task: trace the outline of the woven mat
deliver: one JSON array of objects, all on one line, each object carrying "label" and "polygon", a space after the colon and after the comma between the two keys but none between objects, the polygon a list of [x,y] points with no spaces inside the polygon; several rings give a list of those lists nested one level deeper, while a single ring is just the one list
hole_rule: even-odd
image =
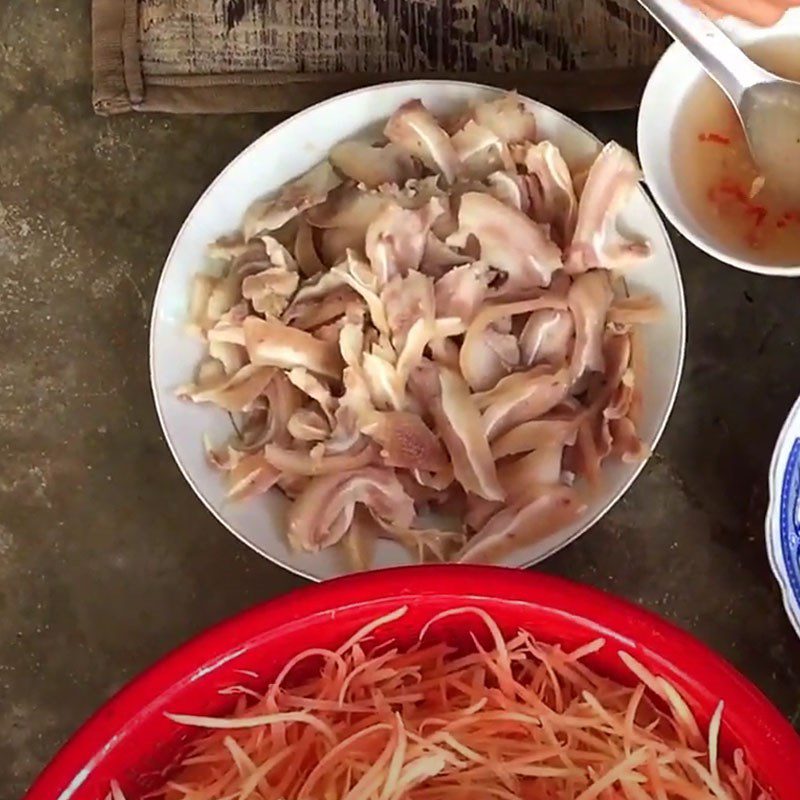
[{"label": "woven mat", "polygon": [[647,75],[666,43],[666,38],[634,0],[93,0],[94,108],[101,115],[130,111],[223,112],[294,110],[344,90],[380,81],[413,77],[452,77],[514,88],[565,110],[591,110],[635,106]]}]

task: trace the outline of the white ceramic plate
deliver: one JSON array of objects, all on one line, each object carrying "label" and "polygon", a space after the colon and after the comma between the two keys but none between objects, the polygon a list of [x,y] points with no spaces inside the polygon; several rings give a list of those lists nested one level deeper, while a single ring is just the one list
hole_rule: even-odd
[{"label": "white ceramic plate", "polygon": [[[225,503],[222,477],[206,464],[202,444],[203,433],[220,442],[232,432],[226,415],[213,408],[178,401],[173,394],[175,387],[191,379],[202,352],[201,345],[183,332],[192,277],[204,268],[207,243],[238,228],[243,214],[253,200],[271,192],[320,161],[335,143],[381,125],[402,102],[418,97],[435,113],[448,113],[476,101],[500,95],[499,90],[472,84],[442,81],[413,81],[379,86],[352,92],[307,109],[262,136],[242,153],[216,179],[195,206],[178,235],[165,264],[154,303],[151,333],[151,375],[156,407],[169,446],[188,483],[218,520],[254,550],[302,576],[322,581],[350,570],[338,547],[316,554],[291,552],[283,532],[286,499],[277,491],[242,504]],[[649,363],[643,388],[644,408],[641,435],[653,447],[661,435],[674,401],[683,364],[685,337],[685,306],[682,284],[675,255],[660,217],[642,189],[637,191],[621,222],[652,242],[653,256],[628,276],[632,288],[657,294],[666,309],[662,321],[643,330]],[[538,543],[521,549],[502,560],[509,566],[523,566],[539,561],[569,543],[596,522],[624,493],[644,465],[613,463],[604,470],[604,482],[581,521]],[[556,142],[570,162],[586,164],[599,149],[599,142],[582,127],[549,108],[528,100],[537,115],[542,136]],[[374,566],[381,567],[410,563],[407,554],[393,543],[380,542]]]},{"label": "white ceramic plate", "polygon": [[787,613],[799,637],[800,635],[800,399],[798,399],[788,416],[774,450],[769,477],[770,502],[766,518],[766,541],[771,566],[781,588]]},{"label": "white ceramic plate", "polygon": [[[735,252],[724,247],[699,224],[684,200],[673,169],[672,152],[674,125],[680,111],[698,82],[705,74],[697,61],[682,45],[676,43],[669,47],[653,71],[641,101],[638,126],[638,148],[647,183],[657,203],[675,227],[699,248],[723,262],[743,270],[772,276],[789,277],[800,275],[800,264],[791,266],[766,266],[743,258]],[[770,28],[758,28],[733,18],[726,18],[718,24],[739,46],[746,46],[774,38],[800,37],[800,7],[790,10],[779,23]]]}]

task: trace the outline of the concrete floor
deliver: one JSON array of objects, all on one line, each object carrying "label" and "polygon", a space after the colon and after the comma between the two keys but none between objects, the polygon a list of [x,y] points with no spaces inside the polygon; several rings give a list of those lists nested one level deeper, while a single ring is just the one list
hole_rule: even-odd
[{"label": "concrete floor", "polygon": [[[0,468],[0,800],[15,800],[76,726],[106,698],[146,665],[208,624],[302,582],[261,560],[222,529],[203,508],[181,477],[162,439],[151,401],[147,370],[147,319],[159,272],[173,237],[200,192],[233,155],[275,121],[261,116],[218,118],[94,117],[90,104],[89,2],[74,0],[4,0],[0,10]],[[688,360],[678,403],[660,449],[627,497],[602,524],[545,565],[543,569],[611,590],[670,618],[718,650],[754,681],[796,725],[800,722],[800,646],[787,621],[765,557],[762,523],[767,501],[766,473],[773,443],[799,388],[796,283],[753,277],[717,265],[676,236],[690,307]],[[586,122],[600,135],[633,143],[634,116],[593,117]]]}]

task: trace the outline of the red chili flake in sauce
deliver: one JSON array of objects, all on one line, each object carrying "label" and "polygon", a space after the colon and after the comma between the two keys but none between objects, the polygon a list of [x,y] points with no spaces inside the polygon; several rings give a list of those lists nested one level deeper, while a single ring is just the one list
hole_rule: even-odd
[{"label": "red chili flake in sauce", "polygon": [[761,226],[764,222],[768,215],[767,209],[762,206],[756,206],[748,209],[748,213],[753,214],[756,218],[755,226],[757,227]]},{"label": "red chili flake in sauce", "polygon": [[729,137],[723,135],[715,132],[711,132],[707,133],[700,133],[697,139],[702,142],[708,142],[723,145],[730,145],[731,141]]},{"label": "red chili flake in sauce", "polygon": [[723,179],[719,184],[718,189],[720,193],[730,195],[736,199],[739,202],[747,206],[750,206],[750,199],[748,194],[741,185],[739,185],[729,179]]},{"label": "red chili flake in sauce", "polygon": [[791,223],[796,223],[800,222],[800,213],[793,211],[786,211],[781,215],[776,223],[776,227],[780,229],[784,229]]}]

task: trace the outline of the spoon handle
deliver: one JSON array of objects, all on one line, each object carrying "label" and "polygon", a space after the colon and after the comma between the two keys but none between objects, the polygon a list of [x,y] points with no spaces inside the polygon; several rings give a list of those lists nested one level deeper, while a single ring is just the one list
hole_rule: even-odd
[{"label": "spoon handle", "polygon": [[669,34],[688,49],[706,71],[720,86],[737,108],[745,91],[749,88],[770,79],[770,75],[746,56],[738,46],[704,14],[681,0],[639,0],[640,3]]}]

